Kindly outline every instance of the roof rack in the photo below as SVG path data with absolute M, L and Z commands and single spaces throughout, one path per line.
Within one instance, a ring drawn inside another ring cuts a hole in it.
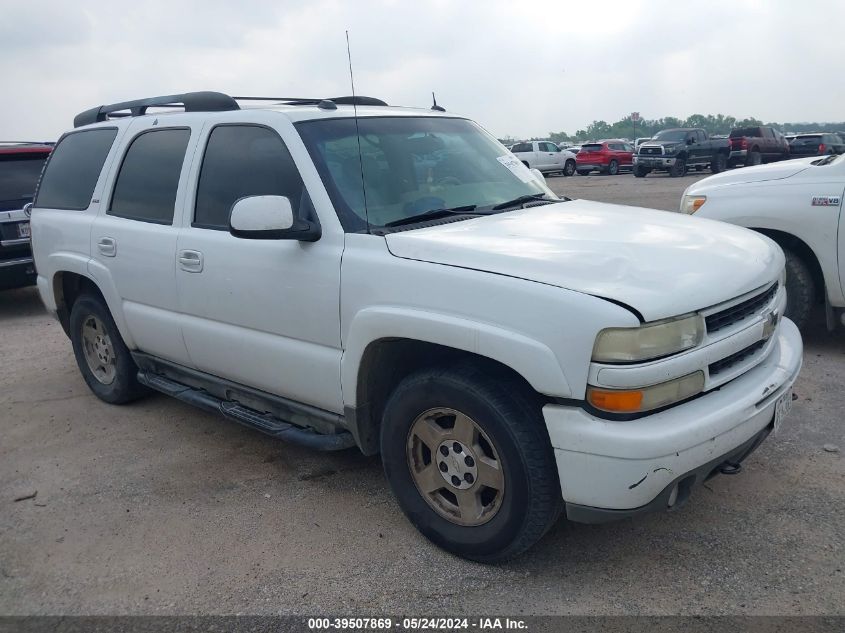
M 241 96 L 234 96 L 233 99 L 247 101 L 274 101 L 292 105 L 317 105 L 321 102 L 326 101 L 330 101 L 338 105 L 379 106 L 388 106 L 386 102 L 377 98 L 357 95 L 355 96 L 344 96 L 328 98 L 279 97 Z
M 236 110 L 241 109 L 232 97 L 218 92 L 204 91 L 148 98 L 94 107 L 79 114 L 74 119 L 74 127 L 78 127 L 107 120 L 110 116 L 140 116 L 146 114 L 147 109 L 151 107 L 177 107 L 181 104 L 186 112 L 203 112 Z
M 298 105 L 319 105 L 330 102 L 337 105 L 382 106 L 388 106 L 386 102 L 376 98 L 363 96 L 344 96 L 327 99 L 323 98 L 279 97 L 241 96 L 232 97 L 223 93 L 210 91 L 202 91 L 173 95 L 154 97 L 94 107 L 78 114 L 74 119 L 74 128 L 114 118 L 145 115 L 149 107 L 184 107 L 185 112 L 205 112 L 228 111 L 241 109 L 236 101 L 273 101 L 281 104 Z

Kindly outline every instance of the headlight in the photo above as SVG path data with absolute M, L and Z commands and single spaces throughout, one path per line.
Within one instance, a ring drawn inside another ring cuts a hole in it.
M 701 208 L 705 203 L 707 199 L 706 196 L 694 195 L 684 195 L 682 199 L 680 211 L 687 214 L 693 214 Z
M 634 328 L 608 328 L 599 332 L 595 342 L 592 357 L 593 361 L 612 363 L 641 362 L 674 354 L 697 346 L 703 338 L 705 329 L 703 318 L 698 314 L 684 317 L 647 324 Z
M 601 410 L 616 413 L 639 413 L 653 410 L 679 402 L 698 394 L 703 390 L 705 381 L 703 371 L 697 371 L 682 377 L 655 385 L 638 389 L 628 390 L 604 389 L 591 386 L 587 387 L 587 400 L 594 407 Z

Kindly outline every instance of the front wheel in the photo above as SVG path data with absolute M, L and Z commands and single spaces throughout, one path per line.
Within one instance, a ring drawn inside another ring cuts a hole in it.
M 563 175 L 568 177 L 573 175 L 576 169 L 576 165 L 575 161 L 570 159 L 566 161 L 565 166 L 563 171 Z
M 381 450 L 386 476 L 402 510 L 419 531 L 437 545 L 457 555 L 482 562 L 506 560 L 520 554 L 540 539 L 556 520 L 562 507 L 561 492 L 552 448 L 538 404 L 507 378 L 496 378 L 472 364 L 455 367 L 420 371 L 403 380 L 387 401 L 381 427 Z
M 649 172 L 650 171 L 646 168 L 642 167 L 638 165 L 634 169 L 634 176 L 638 178 L 642 178 L 646 176 Z
M 76 361 L 82 375 L 89 388 L 100 399 L 111 404 L 123 404 L 146 394 L 148 390 L 137 382 L 138 370 L 120 334 L 108 309 L 99 297 L 89 294 L 83 294 L 73 304 L 69 320 L 70 336 Z
M 672 166 L 669 173 L 671 177 L 678 177 L 686 175 L 686 163 L 684 159 L 678 158 Z

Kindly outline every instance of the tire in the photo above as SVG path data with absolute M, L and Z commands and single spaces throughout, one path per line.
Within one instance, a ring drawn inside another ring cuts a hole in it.
M 607 168 L 606 173 L 609 175 L 617 175 L 619 171 L 618 161 L 614 160 L 611 160 Z
M 815 282 L 810 269 L 806 262 L 792 251 L 784 249 L 784 253 L 786 257 L 786 275 L 787 307 L 784 315 L 794 322 L 799 329 L 803 329 L 809 319 L 816 296 Z
M 649 170 L 639 166 L 636 166 L 633 171 L 635 177 L 640 178 L 642 178 L 646 176 L 649 172 Z
M 83 294 L 73 303 L 69 322 L 70 336 L 77 364 L 87 385 L 99 399 L 112 404 L 124 404 L 147 394 L 148 390 L 137 382 L 138 368 L 135 364 L 120 334 L 108 309 L 101 298 L 91 294 Z M 109 359 L 101 364 L 102 369 L 95 370 L 89 362 L 89 358 Z
M 710 169 L 713 174 L 717 174 L 722 172 L 726 170 L 727 166 L 727 159 L 725 155 L 721 153 L 718 153 L 712 157 L 710 164 Z
M 576 162 L 570 159 L 566 161 L 565 166 L 563 171 L 563 175 L 568 177 L 573 176 L 576 170 Z
M 678 158 L 675 162 L 670 168 L 669 173 L 671 177 L 678 177 L 683 176 L 687 173 L 686 163 L 685 159 Z
M 748 152 L 745 163 L 746 166 L 754 166 L 762 164 L 762 157 L 759 151 L 755 150 L 752 150 Z
M 381 450 L 386 477 L 402 510 L 419 531 L 436 545 L 461 557 L 487 563 L 508 560 L 525 551 L 540 539 L 559 517 L 563 505 L 554 456 L 539 406 L 511 378 L 496 377 L 471 363 L 446 368 L 423 370 L 408 376 L 394 391 L 386 404 L 381 427 Z M 468 467 L 467 455 L 472 452 L 479 463 L 487 463 L 487 475 L 477 472 L 478 481 L 459 479 L 460 468 Z M 483 478 L 490 482 L 490 472 L 501 476 L 500 490 L 481 485 Z M 477 501 L 463 506 L 470 509 L 465 515 L 455 492 Z M 463 429 L 470 422 L 475 430 L 473 437 L 457 431 L 459 418 Z M 421 493 L 417 482 L 421 479 L 432 489 L 429 494 Z M 414 430 L 422 428 L 432 435 L 424 442 Z M 455 438 L 467 443 L 455 449 Z M 440 474 L 448 460 L 447 473 Z M 428 464 L 424 460 L 428 443 Z
M 698 172 L 704 171 L 703 170 L 703 165 L 696 165 L 695 167 L 695 171 Z
M 590 174 L 591 172 L 588 170 L 577 170 L 577 174 L 580 176 L 586 176 Z

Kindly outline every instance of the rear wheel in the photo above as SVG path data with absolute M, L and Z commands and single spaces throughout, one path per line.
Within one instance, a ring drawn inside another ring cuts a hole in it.
M 606 174 L 613 175 L 619 174 L 618 173 L 619 168 L 617 160 L 611 160 L 608 165 Z
M 721 153 L 717 153 L 712 157 L 710 165 L 710 169 L 712 173 L 716 174 L 726 170 L 727 164 L 727 160 L 725 155 Z
M 84 379 L 93 393 L 102 400 L 114 404 L 123 404 L 146 394 L 148 390 L 137 382 L 138 370 L 107 308 L 101 299 L 95 295 L 85 294 L 77 299 L 72 306 L 69 324 L 71 340 L 77 364 Z
M 566 161 L 563 173 L 564 176 L 571 176 L 575 173 L 576 167 L 576 162 L 572 159 Z
M 386 476 L 401 508 L 418 530 L 438 546 L 463 557 L 486 562 L 504 560 L 520 554 L 541 538 L 560 514 L 562 501 L 553 452 L 539 407 L 516 384 L 505 378 L 496 378 L 472 364 L 453 368 L 424 370 L 407 377 L 396 389 L 386 405 L 381 428 L 381 449 Z
M 686 175 L 686 160 L 679 157 L 671 167 L 669 172 L 671 177 L 678 177 Z
M 746 158 L 746 166 L 754 166 L 762 164 L 762 157 L 759 151 L 755 149 L 749 151 Z
M 803 259 L 790 250 L 784 249 L 786 260 L 786 275 L 787 307 L 784 315 L 793 321 L 799 329 L 804 327 L 809 319 L 816 293 L 815 284 L 810 268 Z

